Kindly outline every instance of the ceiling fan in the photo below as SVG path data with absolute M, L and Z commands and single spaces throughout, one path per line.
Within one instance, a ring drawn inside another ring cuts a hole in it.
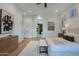
M 43 3 L 44 5 L 45 8 L 47 8 L 47 3 Z M 35 5 L 39 5 L 42 4 L 42 3 L 38 3 Z

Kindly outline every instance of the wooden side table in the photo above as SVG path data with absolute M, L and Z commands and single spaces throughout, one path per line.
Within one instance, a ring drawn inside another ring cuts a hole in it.
M 62 33 L 58 33 L 58 37 L 63 37 L 65 35 Z

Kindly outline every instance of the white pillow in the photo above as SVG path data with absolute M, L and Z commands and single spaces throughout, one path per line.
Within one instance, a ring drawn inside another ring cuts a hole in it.
M 74 33 L 67 33 L 63 35 L 74 36 Z

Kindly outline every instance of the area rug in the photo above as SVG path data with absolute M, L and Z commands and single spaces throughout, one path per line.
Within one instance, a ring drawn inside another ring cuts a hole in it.
M 39 41 L 31 41 L 23 50 L 18 56 L 47 56 L 47 54 L 45 53 L 41 53 L 40 55 L 39 50 Z

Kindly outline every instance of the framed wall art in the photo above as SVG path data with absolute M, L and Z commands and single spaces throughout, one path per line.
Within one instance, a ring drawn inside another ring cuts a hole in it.
M 50 31 L 54 31 L 55 29 L 55 22 L 48 22 L 48 30 Z
M 12 32 L 13 26 L 13 19 L 14 21 L 13 15 L 6 11 L 2 9 L 0 9 L 0 34 L 6 34 L 4 33 L 8 34 Z
M 71 17 L 74 17 L 78 15 L 77 8 L 73 8 L 70 13 Z

